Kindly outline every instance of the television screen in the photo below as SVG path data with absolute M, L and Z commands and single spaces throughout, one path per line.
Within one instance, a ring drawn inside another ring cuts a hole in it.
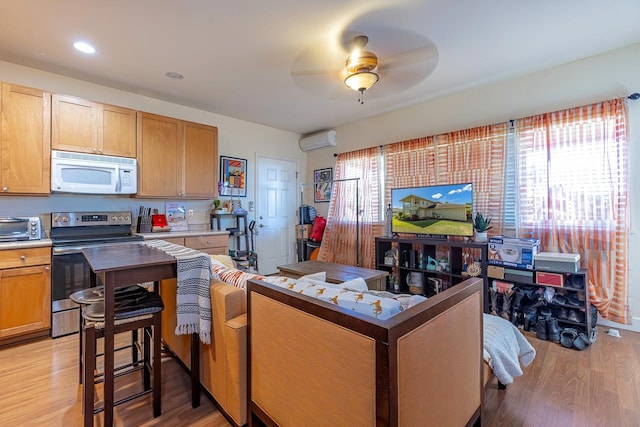
M 460 184 L 451 184 L 404 188 L 392 189 L 391 194 L 393 215 L 392 228 L 392 233 L 404 233 L 438 235 L 455 236 L 473 236 L 473 224 L 472 220 L 473 204 L 473 183 L 462 183 Z

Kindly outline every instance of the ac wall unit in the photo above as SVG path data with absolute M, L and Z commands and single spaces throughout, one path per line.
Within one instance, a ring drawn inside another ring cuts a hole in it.
M 332 146 L 336 146 L 336 130 L 328 130 L 315 133 L 302 138 L 299 141 L 299 145 L 301 150 L 305 152 L 321 148 Z

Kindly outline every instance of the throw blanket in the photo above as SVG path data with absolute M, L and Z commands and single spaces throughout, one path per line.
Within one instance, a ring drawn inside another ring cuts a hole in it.
M 521 363 L 526 368 L 534 359 L 536 354 L 535 350 L 520 331 L 510 322 L 500 317 L 484 313 L 483 315 L 484 329 L 484 339 L 483 358 L 489 365 L 500 382 L 504 384 L 509 384 L 513 382 L 514 377 L 522 375 Z
M 179 245 L 160 240 L 142 242 L 147 246 L 156 248 L 177 259 L 177 326 L 174 334 L 179 335 L 198 333 L 200 341 L 206 344 L 211 344 L 211 321 L 212 317 L 209 282 L 212 278 L 211 259 L 208 254 Z

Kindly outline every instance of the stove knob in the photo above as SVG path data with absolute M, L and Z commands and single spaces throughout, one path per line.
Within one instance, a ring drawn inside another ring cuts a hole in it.
M 67 222 L 69 221 L 69 217 L 65 216 L 64 215 L 61 219 L 62 222 Z
M 121 221 L 125 220 L 123 219 L 125 218 L 121 215 L 117 218 Z
M 112 221 L 116 221 L 117 220 L 117 216 L 113 215 L 111 218 Z

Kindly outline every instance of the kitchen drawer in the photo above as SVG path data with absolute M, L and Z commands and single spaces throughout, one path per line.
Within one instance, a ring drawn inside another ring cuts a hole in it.
M 193 237 L 185 237 L 185 246 L 191 248 L 201 250 L 209 248 L 222 248 L 226 249 L 228 245 L 228 235 L 225 234 L 221 235 L 208 235 Z
M 0 269 L 30 266 L 41 265 L 46 265 L 51 263 L 51 248 L 47 247 L 42 247 L 38 248 L 9 249 L 0 251 Z
M 173 238 L 166 238 L 160 239 L 169 243 L 177 244 L 178 245 L 185 246 L 185 243 L 184 238 L 180 237 L 177 237 Z

